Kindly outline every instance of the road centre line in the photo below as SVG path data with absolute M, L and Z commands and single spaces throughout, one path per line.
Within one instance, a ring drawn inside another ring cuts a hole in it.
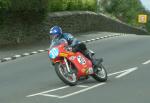
M 23 53 L 23 55 L 27 56 L 31 54 L 28 53 Z
M 49 93 L 50 92 L 59 90 L 64 89 L 70 87 L 68 86 L 62 86 L 64 87 L 57 88 L 50 90 L 38 93 L 26 96 L 27 97 L 31 97 L 39 95 L 46 93 Z
M 58 97 L 59 98 L 64 98 L 74 95 L 84 92 L 97 87 L 103 85 L 107 83 L 99 83 L 99 84 L 86 88 L 72 93 L 62 96 Z
M 83 85 L 77 85 L 77 87 L 84 87 L 82 88 L 86 87 L 90 87 L 89 86 Z
M 60 96 L 47 94 L 44 93 L 49 93 L 55 91 L 63 89 L 70 87 L 71 86 L 65 86 L 53 89 L 38 93 L 26 96 L 27 97 L 31 97 L 39 95 L 47 96 L 51 97 L 64 98 L 77 94 L 81 93 L 94 88 L 99 86 L 102 85 L 107 84 L 105 83 L 100 83 L 93 86 L 89 86 L 91 87 L 84 85 L 77 85 L 77 87 L 85 87 L 85 89 L 80 90 L 69 94 L 62 96 Z M 112 76 L 114 75 L 121 74 L 115 77 L 116 78 L 120 78 L 138 69 L 138 67 L 134 67 L 129 69 L 128 69 L 116 72 L 112 73 L 109 73 L 108 76 Z
M 60 98 L 64 98 L 74 95 L 84 92 L 97 87 L 103 85 L 107 83 L 100 83 L 98 84 L 97 84 L 93 86 L 80 90 L 66 95 L 58 97 L 58 98 L 62 99 Z M 122 77 L 138 69 L 138 67 L 134 67 L 134 68 L 127 69 L 122 71 L 109 74 L 107 75 L 110 76 L 115 75 L 121 73 L 123 73 L 115 77 L 118 78 Z
M 146 61 L 143 63 L 141 64 L 145 65 L 150 63 L 150 60 L 149 60 L 147 61 Z
M 115 78 L 119 78 L 124 76 L 138 69 L 139 68 L 135 67 L 130 69 L 129 69 L 125 72 L 115 77 Z
M 50 97 L 54 97 L 59 98 L 60 96 L 48 94 L 41 94 L 39 95 Z
M 134 67 L 132 68 L 131 68 L 120 71 L 112 73 L 109 73 L 108 76 L 112 76 L 117 74 L 124 73 L 128 72 L 135 69 L 138 69 L 138 67 Z

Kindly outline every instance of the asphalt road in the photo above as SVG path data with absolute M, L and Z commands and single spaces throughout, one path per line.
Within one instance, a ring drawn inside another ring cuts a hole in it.
M 150 47 L 149 49 L 150 41 L 150 37 L 148 36 L 126 35 L 124 36 L 114 37 L 100 40 L 88 43 L 88 47 L 95 51 L 98 58 L 103 57 L 104 59 L 104 64 L 107 69 L 109 77 L 107 83 L 99 83 L 92 79 L 92 78 L 88 80 L 81 83 L 74 87 L 70 87 L 61 82 L 57 76 L 53 68 L 50 63 L 48 58 L 47 53 L 42 53 L 29 56 L 10 61 L 2 63 L 0 63 L 0 103 L 92 103 L 136 103 L 150 103 L 150 84 L 149 80 L 150 76 Z

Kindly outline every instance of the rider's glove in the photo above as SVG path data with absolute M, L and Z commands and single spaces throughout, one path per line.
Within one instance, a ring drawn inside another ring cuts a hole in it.
M 64 48 L 68 51 L 72 51 L 72 46 L 67 46 Z

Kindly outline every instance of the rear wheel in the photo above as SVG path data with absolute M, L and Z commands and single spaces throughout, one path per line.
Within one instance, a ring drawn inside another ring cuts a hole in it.
M 106 81 L 108 77 L 107 76 L 107 72 L 105 68 L 101 63 L 98 67 L 94 68 L 95 70 L 94 76 L 93 74 L 92 77 L 96 80 L 100 82 L 105 82 Z
M 55 70 L 58 76 L 64 83 L 68 85 L 73 86 L 77 84 L 77 76 L 75 70 L 72 69 L 74 68 L 70 68 L 71 72 L 68 72 L 65 64 L 57 63 L 55 65 Z

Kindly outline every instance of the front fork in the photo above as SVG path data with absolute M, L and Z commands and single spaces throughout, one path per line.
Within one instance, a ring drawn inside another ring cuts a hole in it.
M 70 73 L 70 69 L 66 58 L 64 56 L 64 62 L 65 62 L 68 73 Z

